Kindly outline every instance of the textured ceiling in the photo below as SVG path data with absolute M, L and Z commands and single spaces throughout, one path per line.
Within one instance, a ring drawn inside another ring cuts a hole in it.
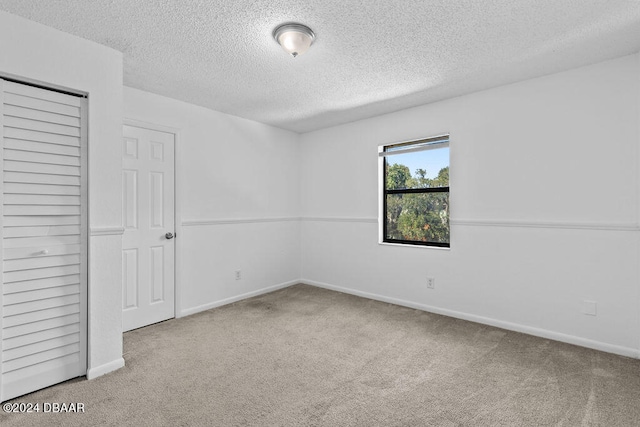
M 313 130 L 414 106 L 519 80 L 539 76 L 640 51 L 640 2 L 636 0 L 301 0 L 101 0 L 0 0 L 0 9 L 120 50 L 124 53 L 124 81 L 126 85 L 299 132 Z M 272 29 L 286 21 L 301 22 L 311 27 L 317 35 L 316 42 L 306 54 L 295 59 L 287 55 L 271 37 Z

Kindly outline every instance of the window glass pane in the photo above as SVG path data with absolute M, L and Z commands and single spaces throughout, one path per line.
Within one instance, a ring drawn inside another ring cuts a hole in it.
M 424 242 L 449 243 L 450 232 L 449 225 L 449 192 L 439 193 L 389 194 L 386 198 L 386 234 L 385 239 L 404 240 Z
M 449 187 L 449 146 L 437 149 L 400 154 L 389 156 L 385 158 L 386 170 L 386 189 L 390 190 L 399 189 L 444 187 Z

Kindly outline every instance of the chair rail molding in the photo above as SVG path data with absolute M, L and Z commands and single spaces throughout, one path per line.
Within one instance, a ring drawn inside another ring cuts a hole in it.
M 183 220 L 181 224 L 186 227 L 197 226 L 207 226 L 231 224 L 263 223 L 282 222 L 292 222 L 299 221 L 300 217 L 265 217 L 263 218 L 224 218 L 216 219 L 212 218 L 208 219 L 193 219 Z
M 569 229 L 595 230 L 614 231 L 640 231 L 640 226 L 636 223 L 621 223 L 599 222 L 574 222 L 552 221 L 541 221 L 531 220 L 527 221 L 515 220 L 503 220 L 467 219 L 450 219 L 451 225 L 462 226 L 489 227 L 504 227 L 527 228 Z
M 334 222 L 357 223 L 373 223 L 378 224 L 378 218 L 374 217 L 302 217 L 300 220 L 310 222 Z

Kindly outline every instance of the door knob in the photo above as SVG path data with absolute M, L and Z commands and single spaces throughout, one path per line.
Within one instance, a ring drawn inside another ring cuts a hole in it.
M 165 238 L 169 240 L 174 238 L 175 237 L 173 233 L 169 232 L 168 231 L 165 235 Z

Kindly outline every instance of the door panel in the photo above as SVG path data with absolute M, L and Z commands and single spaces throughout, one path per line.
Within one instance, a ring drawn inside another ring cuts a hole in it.
M 174 274 L 175 240 L 166 238 L 165 234 L 169 232 L 174 233 L 175 222 L 174 215 L 174 134 L 125 125 L 123 133 L 123 168 L 122 172 L 123 192 L 123 222 L 125 230 L 123 240 L 123 329 L 127 331 L 174 317 L 175 313 L 174 306 L 175 295 Z
M 1 324 L 2 334 L 1 349 L 0 402 L 86 373 L 87 327 L 86 302 L 87 292 L 86 99 L 38 88 L 0 80 L 0 130 L 2 138 L 2 200 L 1 257 L 2 261 Z

